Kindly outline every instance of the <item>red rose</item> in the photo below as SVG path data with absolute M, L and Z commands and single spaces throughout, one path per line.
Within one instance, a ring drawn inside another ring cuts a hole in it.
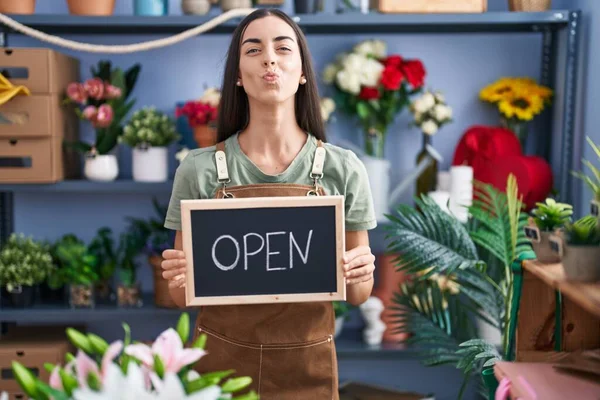
M 423 86 L 426 72 L 424 66 L 420 60 L 408 60 L 401 66 L 402 70 L 408 81 L 413 88 L 419 88 Z
M 381 81 L 386 90 L 398 90 L 404 77 L 402 72 L 393 66 L 389 66 L 384 69 L 382 74 Z
M 373 87 L 363 87 L 359 95 L 359 98 L 366 100 L 377 99 L 379 98 L 379 91 L 377 88 Z
M 383 62 L 384 66 L 387 67 L 392 66 L 396 67 L 400 67 L 403 61 L 402 57 L 398 55 L 391 55 L 393 56 L 388 56 Z

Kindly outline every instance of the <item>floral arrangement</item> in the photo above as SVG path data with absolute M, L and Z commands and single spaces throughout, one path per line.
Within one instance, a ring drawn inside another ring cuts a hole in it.
M 92 77 L 84 82 L 73 82 L 68 85 L 67 90 L 65 104 L 73 104 L 77 106 L 74 110 L 79 119 L 89 122 L 96 131 L 96 139 L 93 145 L 84 142 L 72 143 L 67 143 L 80 151 L 92 154 L 107 154 L 116 146 L 123 130 L 121 123 L 133 106 L 136 100 L 128 100 L 137 80 L 141 67 L 138 63 L 124 72 L 119 68 L 112 68 L 110 61 L 99 61 L 97 68 L 91 67 Z
M 215 88 L 207 88 L 200 99 L 197 100 L 187 101 L 183 106 L 176 109 L 176 117 L 185 116 L 190 126 L 193 127 L 201 125 L 206 125 L 214 123 L 217 119 L 218 115 L 218 108 L 221 95 L 219 90 Z
M 254 391 L 233 398 L 234 394 L 248 387 L 252 381 L 249 377 L 229 378 L 235 371 L 215 371 L 201 376 L 191 368 L 205 355 L 206 335 L 200 335 L 188 349 L 183 346 L 188 341 L 190 328 L 188 314 L 184 313 L 180 317 L 176 329 L 170 328 L 161 333 L 151 346 L 141 343 L 131 343 L 130 327 L 124 323 L 125 337 L 123 341 L 115 341 L 109 345 L 104 339 L 91 333 L 86 335 L 72 328 L 65 330 L 69 339 L 77 349 L 76 357 L 68 353 L 65 366 L 45 364 L 51 375 L 48 383 L 43 382 L 17 361 L 12 361 L 12 369 L 19 385 L 32 400 L 84 400 L 94 399 L 98 400 L 133 399 L 140 400 L 161 399 L 216 400 L 234 399 L 241 400 L 253 400 L 259 398 Z
M 542 112 L 546 106 L 550 104 L 553 92 L 550 88 L 537 84 L 533 79 L 525 77 L 504 77 L 482 88 L 479 94 L 481 100 L 495 105 L 502 117 L 503 124 L 509 129 L 514 132 L 523 144 L 527 136 L 526 123 Z
M 387 55 L 387 47 L 384 41 L 377 40 L 365 40 L 355 45 L 351 52 L 347 52 L 338 56 L 336 61 L 327 65 L 323 72 L 323 81 L 334 86 L 336 92 L 334 99 L 343 111 L 351 115 L 356 115 L 361 123 L 365 136 L 365 148 L 367 155 L 383 158 L 383 148 L 387 131 L 397 114 L 410 104 L 410 97 L 420 91 L 424 84 L 426 72 L 422 62 L 418 59 L 406 59 L 397 54 Z
M 177 140 L 180 137 L 176 131 L 174 122 L 164 113 L 159 111 L 154 107 L 145 107 L 134 112 L 131 118 L 123 130 L 123 135 L 119 137 L 119 142 L 129 145 L 127 146 L 144 148 L 151 147 L 165 147 Z
M 324 97 L 320 99 L 320 106 L 321 116 L 324 122 L 328 122 L 330 119 L 332 114 L 335 110 L 336 108 L 334 100 L 328 97 Z
M 446 104 L 444 96 L 439 92 L 426 91 L 411 104 L 410 108 L 414 118 L 413 124 L 421 129 L 423 133 L 431 136 L 437 133 L 440 127 L 452 121 L 452 109 Z
M 33 286 L 44 281 L 47 277 L 54 269 L 53 261 L 48 245 L 44 243 L 34 241 L 32 237 L 27 237 L 23 234 L 12 233 L 0 252 L 0 284 L 6 287 L 8 291 L 12 291 L 16 288 L 22 286 Z

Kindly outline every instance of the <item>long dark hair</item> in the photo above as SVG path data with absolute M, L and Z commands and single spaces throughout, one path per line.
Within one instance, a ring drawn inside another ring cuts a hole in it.
M 302 64 L 302 69 L 307 82 L 299 86 L 295 99 L 295 114 L 298 125 L 305 131 L 325 142 L 325 132 L 320 110 L 320 99 L 314 70 L 306 39 L 298 25 L 288 16 L 283 12 L 277 9 L 258 9 L 245 17 L 235 29 L 228 51 L 224 75 L 222 84 L 217 125 L 217 141 L 222 142 L 240 130 L 244 129 L 249 124 L 249 109 L 248 98 L 243 88 L 236 85 L 239 69 L 241 40 L 248 24 L 255 20 L 269 16 L 277 16 L 291 26 L 297 36 Z

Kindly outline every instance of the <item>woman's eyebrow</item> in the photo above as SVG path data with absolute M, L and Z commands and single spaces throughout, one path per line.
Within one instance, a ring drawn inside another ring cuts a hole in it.
M 260 39 L 256 38 L 248 38 L 242 42 L 242 45 L 249 42 L 250 43 L 257 43 L 259 44 L 263 42 Z M 289 40 L 294 41 L 291 37 L 287 36 L 278 36 L 273 39 L 273 42 L 281 41 L 285 40 Z

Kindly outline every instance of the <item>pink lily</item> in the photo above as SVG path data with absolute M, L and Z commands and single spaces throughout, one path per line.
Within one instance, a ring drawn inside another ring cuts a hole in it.
M 151 348 L 144 344 L 139 343 L 130 345 L 125 348 L 125 353 L 137 359 L 149 368 L 154 369 L 154 356 L 158 354 L 165 368 L 165 373 L 170 372 L 177 373 L 184 367 L 194 363 L 206 354 L 205 350 L 191 348 L 187 349 L 183 347 L 180 337 L 174 329 L 170 328 L 161 334 L 153 344 Z

